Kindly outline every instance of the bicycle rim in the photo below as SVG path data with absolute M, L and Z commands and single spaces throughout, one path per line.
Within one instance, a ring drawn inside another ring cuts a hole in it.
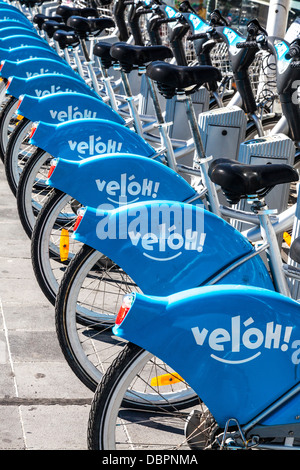
M 60 192 L 57 198 L 57 193 L 53 192 L 53 196 L 55 196 L 55 205 L 48 210 L 48 206 L 45 205 L 36 222 L 32 238 L 32 261 L 37 280 L 44 293 L 50 301 L 54 304 L 61 280 L 64 274 L 66 267 L 70 261 L 83 245 L 72 238 L 73 228 L 77 215 L 77 204 L 71 196 Z M 68 233 L 69 247 L 67 258 L 63 261 L 61 257 L 60 246 L 61 235 L 63 228 Z M 50 198 L 47 202 L 51 202 Z
M 10 183 L 13 192 L 16 193 L 20 177 L 27 162 L 32 155 L 36 147 L 29 143 L 29 136 L 32 124 L 32 123 L 25 118 L 24 123 L 20 124 L 17 125 L 21 127 L 16 127 L 15 130 L 10 137 L 10 139 L 7 143 L 7 149 L 6 153 L 5 162 L 7 177 Z
M 109 370 L 99 385 L 95 394 L 91 408 L 88 431 L 88 442 L 90 450 L 190 450 L 190 446 L 185 435 L 185 430 L 192 411 L 196 408 L 208 416 L 209 412 L 201 400 L 182 379 L 176 384 L 161 386 L 151 384 L 151 379 L 156 380 L 159 375 L 167 373 L 170 377 L 174 377 L 174 371 L 164 363 L 135 345 L 129 344 L 114 362 Z M 201 431 L 198 436 L 199 448 L 205 447 L 209 442 L 212 429 L 215 423 L 211 416 L 208 428 L 198 427 Z M 131 399 L 137 400 L 141 407 L 131 408 Z
M 42 208 L 51 194 L 52 188 L 46 184 L 50 163 L 52 157 L 49 153 L 38 150 L 40 155 L 37 161 L 35 162 L 30 158 L 25 166 L 19 182 L 17 197 L 18 208 L 21 221 L 25 230 L 30 238 L 36 221 L 36 220 Z M 36 154 L 31 157 L 34 158 Z
M 124 271 L 104 255 L 88 247 L 83 247 L 81 251 L 70 264 L 61 283 L 56 303 L 56 324 L 59 341 L 68 363 L 76 374 L 93 392 L 106 370 L 124 345 L 124 341 L 113 336 L 111 329 L 121 305 L 123 296 L 127 293 L 141 291 Z

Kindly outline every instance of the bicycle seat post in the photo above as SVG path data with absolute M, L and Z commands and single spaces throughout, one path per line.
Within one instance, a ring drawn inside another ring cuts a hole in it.
M 168 128 L 169 124 L 165 122 L 157 94 L 155 88 L 154 82 L 146 75 L 146 78 L 150 95 L 153 103 L 156 117 L 157 117 L 159 133 L 160 133 L 162 146 L 166 149 L 167 160 L 168 162 L 168 166 L 177 172 L 178 170 L 177 164 L 172 143 L 168 132 Z M 142 73 L 146 73 L 146 67 L 144 67 Z
M 139 117 L 138 111 L 135 104 L 135 97 L 133 96 L 131 88 L 128 77 L 130 71 L 126 71 L 126 67 L 124 68 L 125 67 L 121 65 L 120 67 L 120 71 L 121 79 L 124 89 L 126 97 L 126 100 L 129 106 L 131 116 L 134 122 L 134 126 L 137 133 L 138 134 L 143 137 L 143 130 L 141 121 Z
M 187 117 L 191 131 L 195 146 L 194 162 L 197 166 L 199 165 L 203 181 L 207 189 L 208 194 L 208 198 L 211 210 L 215 215 L 221 216 L 219 200 L 217 193 L 216 187 L 211 181 L 208 175 L 209 163 L 211 157 L 207 158 L 205 150 L 203 144 L 191 96 L 186 94 L 185 92 L 177 92 L 178 99 L 182 100 L 185 104 Z
M 76 15 L 70 17 L 67 21 L 67 25 L 74 29 L 78 36 L 83 55 L 85 60 L 84 65 L 87 66 L 89 79 L 91 80 L 92 86 L 95 91 L 99 94 L 100 89 L 95 71 L 93 67 L 95 63 L 90 54 L 87 47 L 86 41 L 100 34 L 101 32 L 114 26 L 114 21 L 110 18 L 97 18 L 93 17 L 89 18 L 84 18 Z
M 87 48 L 86 41 L 85 37 L 80 37 L 80 43 L 81 47 L 84 57 L 85 60 L 84 65 L 86 65 L 88 69 L 88 73 L 93 85 L 94 90 L 98 93 L 99 93 L 99 86 L 95 72 L 93 67 L 94 63 L 95 62 L 91 60 L 89 52 Z
M 263 199 L 255 197 L 254 199 L 249 199 L 252 204 L 252 211 L 258 215 L 260 222 L 261 232 L 262 238 L 268 246 L 266 252 L 268 257 L 268 261 L 274 284 L 277 291 L 288 297 L 292 297 L 288 285 L 287 280 L 282 268 L 282 260 L 279 246 L 275 231 L 270 220 L 270 215 L 276 213 L 276 210 L 270 210 Z
M 77 48 L 75 47 L 73 48 L 72 49 L 72 54 L 74 58 L 75 64 L 77 68 L 77 70 L 80 76 L 84 79 L 84 72 L 83 70 L 81 61 L 79 56 L 79 52 Z
M 278 185 L 284 184 L 288 184 L 299 181 L 299 177 L 298 173 L 292 166 L 285 164 L 256 164 L 251 165 L 232 160 L 225 158 L 214 159 L 209 168 L 209 175 L 211 179 L 215 184 L 220 186 L 228 202 L 232 205 L 238 204 L 242 199 L 246 199 L 251 206 L 251 210 L 258 218 L 263 244 L 256 254 L 265 249 L 267 254 L 270 272 L 272 276 L 275 290 L 290 298 L 291 294 L 283 268 L 283 264 L 281 254 L 281 248 L 278 242 L 275 229 L 272 223 L 271 217 L 276 211 L 269 209 L 264 199 L 270 191 Z
M 144 134 L 141 120 L 135 105 L 135 100 L 132 93 L 128 77 L 129 73 L 136 68 L 140 74 L 144 74 L 146 71 L 146 65 L 158 59 L 163 59 L 172 57 L 172 51 L 168 48 L 164 46 L 150 46 L 152 47 L 131 45 L 124 43 L 117 43 L 112 46 L 110 52 L 112 57 L 116 60 L 120 67 L 121 78 L 129 107 L 131 116 L 134 121 L 136 132 L 142 136 Z M 158 109 L 158 101 L 154 98 L 157 105 L 156 109 Z
M 161 94 L 167 99 L 171 99 L 176 95 L 178 100 L 184 103 L 188 122 L 191 132 L 195 147 L 194 159 L 195 167 L 199 166 L 199 171 L 194 168 L 189 168 L 182 165 L 178 165 L 178 170 L 188 174 L 200 173 L 207 193 L 207 200 L 211 211 L 217 215 L 221 216 L 220 206 L 216 188 L 208 176 L 208 163 L 213 157 L 207 158 L 196 116 L 191 96 L 191 94 L 206 83 L 214 82 L 222 78 L 218 69 L 211 66 L 196 66 L 192 67 L 186 66 L 180 66 L 160 61 L 156 61 L 149 65 L 147 69 L 147 76 L 157 83 L 158 88 Z

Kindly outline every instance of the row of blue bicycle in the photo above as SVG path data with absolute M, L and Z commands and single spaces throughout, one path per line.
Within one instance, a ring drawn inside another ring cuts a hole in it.
M 15 195 L 21 222 L 31 240 L 33 269 L 41 289 L 55 308 L 57 335 L 66 360 L 79 379 L 95 393 L 88 423 L 88 449 L 110 450 L 300 449 L 298 364 L 300 340 L 297 315 L 300 254 L 298 188 L 300 39 L 271 38 L 255 18 L 247 24 L 247 36 L 230 27 L 218 9 L 206 21 L 184 0 L 178 10 L 158 0 L 102 2 L 98 5 L 67 5 L 27 0 L 0 4 L 1 76 L 0 153 L 10 188 Z

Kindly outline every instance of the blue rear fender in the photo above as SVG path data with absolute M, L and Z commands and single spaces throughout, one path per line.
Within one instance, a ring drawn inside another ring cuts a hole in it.
M 15 21 L 33 26 L 30 21 L 26 17 L 26 16 L 17 9 L 11 8 L 7 7 L 4 7 L 0 9 L 0 20 L 2 20 L 4 25 L 7 20 L 11 21 Z
M 68 194 L 85 206 L 97 207 L 104 205 L 113 209 L 117 207 L 143 200 L 165 199 L 178 201 L 184 201 L 197 195 L 194 189 L 179 175 L 168 167 L 158 162 L 143 156 L 120 153 L 93 157 L 78 161 L 71 161 L 59 158 L 55 168 L 48 182 L 50 186 L 60 190 Z
M 224 277 L 217 283 L 251 285 L 274 289 L 271 279 L 263 262 L 259 256 L 255 256 L 230 272 L 226 269 L 234 263 L 255 252 L 253 246 L 236 230 L 224 220 L 205 210 L 202 204 L 187 204 L 179 201 L 159 200 L 152 201 L 138 202 L 117 209 L 104 211 L 102 206 L 98 208 L 86 207 L 82 220 L 73 237 L 108 256 L 130 276 L 144 293 L 156 295 L 163 292 L 165 295 L 203 285 L 213 280 L 216 275 L 223 273 Z
M 103 119 L 80 119 L 57 124 L 52 124 L 39 122 L 31 140 L 32 144 L 48 152 L 55 158 L 62 158 L 70 160 L 81 160 L 93 156 L 114 153 L 126 153 L 150 157 L 155 154 L 154 149 L 143 139 L 133 131 L 121 124 Z
M 280 294 L 263 289 L 248 287 L 223 285 L 225 286 L 204 287 L 177 293 L 168 297 L 149 297 L 138 294 L 133 294 L 134 302 L 123 322 L 112 329 L 114 334 L 145 349 L 165 362 L 184 378 L 206 404 L 220 426 L 224 426 L 228 418 L 236 418 L 243 425 L 250 421 L 300 381 L 300 307 L 298 303 Z M 294 398 L 293 406 L 284 407 L 267 417 L 272 424 L 297 423 L 297 410 L 300 406 L 299 395 Z
M 0 50 L 9 50 L 26 46 L 32 46 L 43 47 L 46 49 L 50 50 L 49 44 L 45 40 L 39 36 L 35 35 L 36 36 L 30 35 L 22 34 L 18 34 L 4 38 L 0 38 Z
M 24 24 L 23 25 L 15 26 L 11 25 L 11 22 L 7 27 L 3 27 L 0 32 L 0 37 L 3 38 L 7 38 L 13 36 L 22 34 L 23 35 L 27 35 L 33 37 L 40 37 L 36 31 L 36 30 L 31 29 Z
M 17 62 L 9 60 L 5 60 L 2 66 L 0 73 L 1 77 L 8 79 L 8 78 L 12 77 L 27 78 L 31 78 L 35 76 L 49 73 L 56 74 L 60 74 L 68 76 L 73 76 L 79 80 L 82 78 L 66 64 L 62 62 L 55 60 L 55 57 L 52 58 L 43 58 L 25 59 Z
M 102 99 L 81 93 L 60 93 L 43 96 L 41 98 L 28 95 L 24 95 L 18 109 L 18 113 L 23 116 L 32 121 L 41 121 L 55 124 L 78 119 L 103 119 L 123 124 L 124 121 L 111 107 L 104 103 Z
M 99 96 L 91 89 L 79 78 L 78 79 L 73 76 L 69 76 L 61 74 L 47 74 L 26 78 L 13 77 L 7 89 L 6 93 L 18 99 L 21 95 L 29 95 L 39 97 L 62 92 L 69 93 L 81 93 L 96 97 Z
M 2 30 L 9 28 L 20 28 L 25 29 L 34 33 L 37 34 L 34 26 L 31 22 L 24 22 L 23 18 L 21 19 L 14 19 L 12 18 L 8 19 L 4 19 L 0 16 L 0 24 L 1 30 L 4 29 Z
M 18 61 L 30 58 L 52 58 L 60 62 L 65 62 L 55 51 L 48 48 L 43 47 L 39 46 L 26 46 L 22 47 L 18 47 L 13 49 L 0 49 L 0 61 L 7 59 L 13 61 Z

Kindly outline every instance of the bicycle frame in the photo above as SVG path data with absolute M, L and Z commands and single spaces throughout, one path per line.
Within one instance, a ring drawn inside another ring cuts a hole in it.
M 113 333 L 144 348 L 167 363 L 177 371 L 197 393 L 208 407 L 219 425 L 224 428 L 231 419 L 238 420 L 245 435 L 251 436 L 251 429 L 255 427 L 259 436 L 259 426 L 264 426 L 266 436 L 270 425 L 270 436 L 276 437 L 276 428 L 283 429 L 292 426 L 295 431 L 293 435 L 299 436 L 299 423 L 298 418 L 300 382 L 299 367 L 299 348 L 300 342 L 299 303 L 274 292 L 250 287 L 223 285 L 225 286 L 204 287 L 177 293 L 168 297 L 156 297 L 133 294 L 129 296 L 129 311 L 123 320 L 113 328 Z

